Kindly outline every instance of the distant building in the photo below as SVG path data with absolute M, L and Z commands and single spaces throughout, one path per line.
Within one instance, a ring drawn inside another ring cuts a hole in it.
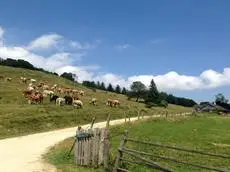
M 198 112 L 219 112 L 226 113 L 230 113 L 230 111 L 222 107 L 215 104 L 216 103 L 205 102 L 201 102 L 200 104 L 195 107 L 195 111 Z

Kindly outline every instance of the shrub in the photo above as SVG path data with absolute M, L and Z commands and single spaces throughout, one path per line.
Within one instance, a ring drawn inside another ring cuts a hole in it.
M 164 100 L 162 100 L 159 105 L 162 107 L 166 108 L 168 106 L 168 102 Z

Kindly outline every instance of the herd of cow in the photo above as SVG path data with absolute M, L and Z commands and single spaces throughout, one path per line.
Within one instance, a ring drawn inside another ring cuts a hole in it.
M 27 85 L 28 81 L 29 83 L 26 90 L 24 91 L 23 92 L 24 97 L 27 99 L 29 104 L 42 104 L 45 97 L 49 97 L 50 102 L 55 102 L 57 106 L 58 104 L 59 106 L 64 105 L 73 105 L 74 107 L 81 108 L 83 107 L 83 103 L 81 99 L 85 94 L 86 93 L 82 90 L 78 90 L 70 88 L 64 88 L 60 87 L 56 84 L 52 85 L 54 86 L 50 86 L 49 87 L 48 82 L 45 81 L 37 83 L 36 79 L 21 77 L 20 78 L 20 82 Z M 108 106 L 113 107 L 118 107 L 116 106 L 121 104 L 118 100 L 108 99 L 106 103 Z M 96 106 L 97 100 L 96 98 L 91 98 L 89 102 L 91 104 Z M 6 81 L 11 81 L 12 79 L 13 78 L 8 79 L 7 77 Z M 63 97 L 61 97 L 56 94 L 62 95 L 66 95 Z

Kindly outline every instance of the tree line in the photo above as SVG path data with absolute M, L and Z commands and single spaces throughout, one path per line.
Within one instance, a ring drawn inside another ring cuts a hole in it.
M 99 89 L 102 90 L 106 91 L 113 92 L 120 94 L 122 94 L 126 95 L 127 91 L 125 87 L 121 88 L 120 85 L 116 85 L 115 89 L 110 82 L 107 87 L 106 87 L 104 82 L 96 81 L 98 82 L 90 81 L 83 81 L 82 84 L 83 85 L 89 88 Z
M 144 84 L 139 81 L 137 81 L 133 82 L 130 88 L 130 90 L 128 90 L 124 87 L 122 88 L 118 85 L 117 84 L 114 88 L 110 82 L 107 87 L 105 86 L 104 82 L 102 82 L 96 81 L 98 82 L 90 81 L 83 81 L 82 84 L 83 85 L 89 88 L 98 89 L 111 92 L 115 92 L 115 93 L 127 95 L 128 99 L 135 98 L 136 102 L 143 101 L 146 105 L 147 107 L 160 106 L 167 107 L 168 103 L 173 104 L 189 107 L 192 107 L 197 104 L 194 100 L 181 97 L 177 97 L 171 94 L 168 94 L 164 92 L 159 92 L 155 83 L 154 80 L 151 80 L 149 88 L 147 88 Z
M 140 98 L 147 106 L 147 107 L 160 106 L 167 107 L 168 105 L 168 103 L 173 104 L 179 105 L 187 107 L 192 107 L 197 104 L 194 100 L 186 98 L 181 97 L 177 97 L 171 94 L 168 94 L 164 92 L 159 92 L 155 83 L 153 79 L 152 79 L 148 88 L 142 83 L 140 81 L 136 81 L 132 83 L 130 91 L 127 92 L 127 96 L 130 98 L 136 98 L 137 103 L 138 102 Z
M 14 59 L 8 58 L 4 60 L 5 59 L 0 58 L 0 65 L 4 66 L 8 66 L 17 68 L 21 68 L 33 70 L 39 71 L 50 74 L 57 75 L 59 74 L 56 73 L 47 71 L 42 68 L 38 68 L 33 66 L 32 64 L 27 61 L 20 59 L 16 60 Z
M 38 68 L 33 66 L 32 64 L 27 61 L 20 59 L 16 60 L 14 59 L 8 58 L 4 60 L 5 59 L 0 58 L 0 65 L 4 66 L 8 66 L 18 68 L 30 69 L 31 70 L 40 71 L 48 74 L 52 74 L 58 76 L 58 74 L 54 72 L 51 72 L 47 71 L 42 68 Z M 67 79 L 71 81 L 75 81 L 75 78 L 78 77 L 74 74 L 65 72 L 64 73 L 60 75 L 62 77 Z

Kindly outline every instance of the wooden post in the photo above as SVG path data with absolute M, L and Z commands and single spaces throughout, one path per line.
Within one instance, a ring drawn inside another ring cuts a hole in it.
M 124 111 L 125 120 L 125 124 L 127 122 L 126 119 L 127 117 L 125 112 Z
M 90 129 L 92 129 L 95 121 L 96 120 L 95 116 L 92 120 L 91 124 Z
M 138 121 L 140 118 L 140 111 L 138 111 Z
M 109 113 L 108 115 L 106 125 L 105 129 L 106 128 L 109 128 L 110 119 L 111 117 Z
M 105 128 L 104 133 L 104 149 L 103 153 L 104 165 L 104 170 L 107 171 L 109 170 L 109 143 L 110 145 L 109 140 L 109 129 L 107 128 Z
M 122 156 L 122 152 L 119 150 L 122 150 L 126 143 L 126 140 L 128 136 L 128 132 L 127 129 L 121 139 L 120 146 L 118 150 L 118 152 L 115 163 L 113 170 L 113 172 L 117 172 L 117 171 L 119 167 L 119 163 Z
M 167 119 L 168 115 L 168 111 L 167 110 L 165 116 Z
M 100 146 L 99 144 L 99 158 L 98 165 L 102 165 L 103 164 L 103 160 L 104 148 L 104 130 L 106 129 L 101 129 Z
M 130 117 L 131 115 L 129 113 L 129 122 L 131 122 Z
M 143 120 L 144 118 L 144 114 L 142 110 L 141 115 Z
M 104 149 L 103 153 L 104 165 L 104 170 L 107 171 L 109 170 L 109 143 L 110 145 L 109 140 L 109 126 L 110 118 L 110 114 L 109 114 L 107 119 L 106 128 L 104 130 L 104 134 L 103 132 L 104 136 Z

